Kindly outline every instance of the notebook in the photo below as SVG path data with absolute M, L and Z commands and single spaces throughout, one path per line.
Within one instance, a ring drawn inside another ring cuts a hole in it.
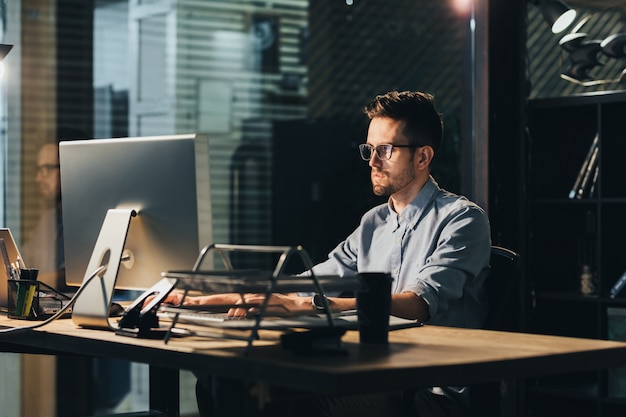
M 0 266 L 0 308 L 5 309 L 8 307 L 8 285 L 7 281 L 10 277 L 12 265 L 24 267 L 23 259 L 11 232 L 9 228 L 0 228 L 0 254 L 2 257 L 2 263 Z

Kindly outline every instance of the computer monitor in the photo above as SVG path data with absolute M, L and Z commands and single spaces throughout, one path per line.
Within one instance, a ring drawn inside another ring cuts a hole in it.
M 130 220 L 124 245 L 124 253 L 130 258 L 120 266 L 115 279 L 115 288 L 145 290 L 161 280 L 161 273 L 168 270 L 192 269 L 201 249 L 212 242 L 212 230 L 208 138 L 202 134 L 85 140 L 61 142 L 59 146 L 66 277 L 67 286 L 80 286 L 87 277 L 95 272 L 87 270 L 92 256 L 109 256 L 104 254 L 94 254 L 94 248 L 101 232 L 116 232 L 102 227 L 105 218 L 112 209 L 131 210 L 137 215 Z

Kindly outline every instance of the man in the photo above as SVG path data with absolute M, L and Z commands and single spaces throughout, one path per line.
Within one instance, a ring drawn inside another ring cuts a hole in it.
M 430 167 L 442 137 L 442 121 L 435 108 L 433 96 L 420 92 L 394 92 L 377 97 L 363 109 L 370 120 L 366 143 L 359 148 L 363 160 L 369 161 L 373 191 L 376 195 L 389 197 L 388 202 L 365 213 L 358 228 L 330 253 L 328 260 L 313 267 L 316 274 L 347 276 L 362 272 L 389 272 L 393 279 L 391 313 L 396 316 L 422 321 L 431 324 L 462 327 L 480 327 L 486 318 L 486 303 L 482 288 L 490 257 L 490 229 L 487 217 L 482 209 L 465 198 L 442 190 L 430 175 Z M 389 415 L 457 416 L 465 414 L 466 388 L 436 387 L 412 392 L 319 399 L 295 404 L 296 415 Z M 291 313 L 316 311 L 311 297 L 276 294 L 269 304 Z M 263 299 L 263 295 L 249 294 L 242 301 L 237 294 L 218 294 L 185 299 L 185 304 L 236 303 L 256 304 Z M 355 298 L 328 298 L 331 309 L 338 311 L 357 308 Z M 243 308 L 232 308 L 229 315 L 246 316 L 251 311 Z M 206 398 L 201 385 L 197 397 L 202 410 Z M 181 302 L 180 295 L 172 295 L 170 302 Z
M 61 194 L 59 150 L 58 141 L 82 139 L 86 137 L 81 130 L 68 127 L 60 127 L 57 134 L 60 140 L 44 143 L 38 151 L 36 179 L 43 206 L 38 222 L 29 234 L 22 248 L 27 266 L 39 269 L 38 280 L 42 281 L 56 289 L 63 291 L 68 289 L 65 283 L 65 270 Z
M 45 143 L 40 149 L 38 154 L 36 180 L 43 205 L 43 209 L 35 227 L 31 232 L 23 248 L 25 259 L 28 265 L 39 269 L 38 279 L 55 288 L 60 288 L 64 286 L 64 255 L 61 205 L 59 160 L 58 143 Z

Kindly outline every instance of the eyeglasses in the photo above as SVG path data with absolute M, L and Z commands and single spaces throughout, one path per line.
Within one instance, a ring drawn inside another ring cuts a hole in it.
M 61 168 L 59 164 L 43 164 L 37 166 L 37 174 L 41 174 L 42 176 L 46 177 L 51 174 L 52 170 Z
M 377 157 L 382 160 L 389 160 L 392 155 L 393 148 L 415 148 L 422 147 L 419 145 L 400 145 L 384 144 L 376 146 L 370 145 L 372 144 L 360 144 L 359 147 L 360 155 L 363 160 L 368 161 L 372 158 L 374 152 L 376 152 Z

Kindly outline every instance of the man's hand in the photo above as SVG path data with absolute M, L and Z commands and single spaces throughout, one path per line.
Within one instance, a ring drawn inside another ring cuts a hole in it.
M 311 313 L 313 308 L 308 297 L 302 297 L 295 295 L 288 295 L 275 293 L 271 296 L 265 311 L 267 314 L 281 316 L 291 316 L 306 313 Z M 258 314 L 265 299 L 265 294 L 243 294 L 235 304 L 244 306 L 231 308 L 228 312 L 228 316 L 239 317 L 244 317 L 251 315 Z
M 169 304 L 177 306 L 183 302 L 183 294 L 176 292 L 170 292 L 167 296 L 162 302 L 164 304 Z M 157 295 L 150 295 L 144 300 L 143 305 L 144 306 L 148 305 Z M 185 305 L 190 297 L 188 296 L 185 300 Z

